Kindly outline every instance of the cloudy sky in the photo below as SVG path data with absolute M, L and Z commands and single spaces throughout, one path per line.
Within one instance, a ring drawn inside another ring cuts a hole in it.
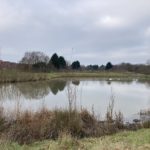
M 56 51 L 59 55 L 64 55 L 69 61 L 78 59 L 83 64 L 104 64 L 108 61 L 115 63 L 127 62 L 136 63 L 145 63 L 147 59 L 150 59 L 150 0 L 0 0 L 0 59 L 8 60 L 17 62 L 21 59 L 26 51 L 42 51 L 50 56 Z

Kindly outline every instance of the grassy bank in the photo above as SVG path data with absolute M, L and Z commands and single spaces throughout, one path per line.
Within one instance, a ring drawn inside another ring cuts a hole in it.
M 20 82 L 33 81 L 48 80 L 62 78 L 93 78 L 110 79 L 110 78 L 113 80 L 131 80 L 135 79 L 142 80 L 150 80 L 150 75 L 139 74 L 127 72 L 111 72 L 107 71 L 99 72 L 64 72 L 59 72 L 43 73 L 25 72 L 20 71 L 16 70 L 1 70 L 0 73 L 0 81 L 1 83 L 10 82 Z
M 77 140 L 68 135 L 64 135 L 57 140 L 53 141 L 51 140 L 47 140 L 40 142 L 36 142 L 30 145 L 22 145 L 22 146 L 16 143 L 11 143 L 7 141 L 0 141 L 0 149 L 7 150 L 53 150 L 149 150 L 150 148 L 150 129 L 140 129 L 142 130 L 134 131 L 126 131 L 109 136 L 107 136 L 100 138 L 88 138 Z
M 1 70 L 0 73 L 0 83 L 19 82 L 35 81 L 39 81 L 48 80 L 49 78 L 48 74 L 43 73 L 39 73 L 25 72 L 20 71 L 16 70 Z
M 111 79 L 112 80 L 120 80 L 127 81 L 125 80 L 129 81 L 134 79 L 143 80 L 150 80 L 150 75 L 139 74 L 135 73 L 127 72 L 115 72 L 104 71 L 100 72 L 64 72 L 54 73 L 50 73 L 49 76 L 50 79 L 65 78 L 77 78 L 75 77 L 80 78 L 97 78 L 109 80 Z

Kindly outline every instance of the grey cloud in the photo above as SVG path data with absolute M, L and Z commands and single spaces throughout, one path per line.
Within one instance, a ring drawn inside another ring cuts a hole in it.
M 124 61 L 129 61 L 133 63 L 145 63 L 146 59 L 150 58 L 150 38 L 149 34 L 150 22 L 150 8 L 149 10 L 150 0 L 131 0 L 105 0 L 107 1 L 97 0 L 92 1 L 90 0 L 72 0 L 68 2 L 67 0 L 16 0 L 0 0 L 0 44 L 2 56 L 3 59 L 15 61 L 19 61 L 23 55 L 25 51 L 34 50 L 42 51 L 50 55 L 56 51 L 62 55 L 66 55 L 67 59 L 70 60 L 73 54 L 74 59 L 79 59 L 83 64 L 94 63 L 102 64 L 110 60 L 115 63 L 118 63 Z M 72 47 L 74 51 L 72 55 Z

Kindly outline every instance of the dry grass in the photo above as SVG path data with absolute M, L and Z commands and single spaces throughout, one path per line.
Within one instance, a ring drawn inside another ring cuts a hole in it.
M 105 135 L 109 135 L 126 129 L 128 128 L 123 124 L 123 118 L 121 113 L 116 113 L 112 116 L 115 116 L 109 120 L 108 121 L 108 117 L 104 122 L 99 120 L 92 114 L 85 109 L 78 111 L 74 109 L 72 110 L 62 109 L 57 109 L 52 111 L 48 110 L 43 107 L 42 109 L 37 112 L 32 112 L 28 111 L 22 112 L 18 111 L 19 113 L 16 117 L 9 119 L 3 115 L 2 110 L 2 108 L 0 116 L 1 120 L 0 125 L 0 136 L 8 141 L 12 141 L 17 142 L 20 144 L 27 144 L 32 143 L 36 141 L 41 141 L 51 139 L 56 140 L 54 139 L 59 139 L 62 133 L 66 133 L 70 135 L 72 137 L 78 139 L 88 137 L 100 137 Z M 132 128 L 130 126 L 130 130 L 135 126 L 132 126 Z M 147 125 L 143 125 L 144 128 Z M 136 129 L 138 129 L 137 127 L 136 125 Z
M 74 110 L 64 110 L 59 109 L 51 111 L 44 108 L 36 112 L 32 112 L 28 111 L 22 112 L 18 111 L 18 115 L 15 115 L 16 117 L 9 119 L 8 118 L 3 116 L 3 115 L 0 116 L 1 120 L 0 125 L 0 130 L 1 128 L 0 134 L 6 139 L 11 141 L 15 141 L 21 144 L 27 143 L 31 143 L 38 140 L 52 139 L 56 139 L 58 138 L 60 133 L 65 133 L 65 132 L 69 133 L 72 137 L 80 138 L 87 137 L 98 137 L 106 134 L 110 134 L 115 132 L 118 131 L 118 123 L 119 119 L 117 122 L 117 127 L 114 121 L 114 123 L 103 122 L 102 124 L 93 114 L 89 113 L 86 109 L 80 111 Z
M 54 139 L 54 140 L 59 138 L 61 133 L 67 133 L 72 137 L 78 139 L 88 137 L 101 137 L 101 136 L 115 133 L 124 129 L 138 129 L 142 125 L 138 126 L 132 126 L 128 128 L 123 124 L 123 116 L 121 112 L 114 112 L 114 98 L 113 94 L 112 94 L 110 103 L 107 110 L 106 117 L 104 121 L 99 120 L 94 114 L 85 109 L 77 110 L 76 107 L 76 89 L 71 89 L 73 88 L 69 87 L 68 88 L 69 109 L 56 109 L 52 111 L 47 109 L 43 105 L 43 108 L 36 112 L 28 111 L 21 112 L 19 103 L 17 104 L 16 109 L 13 114 L 12 112 L 10 117 L 4 115 L 4 111 L 1 107 L 0 112 L 0 136 L 9 141 L 17 142 L 20 144 L 27 144 L 32 143 L 36 141 L 42 141 L 48 139 Z M 144 128 L 144 123 L 143 126 Z

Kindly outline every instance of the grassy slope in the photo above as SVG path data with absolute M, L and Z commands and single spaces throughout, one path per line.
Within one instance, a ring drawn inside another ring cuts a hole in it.
M 18 144 L 14 143 L 8 144 L 10 143 L 2 142 L 0 144 L 0 150 L 150 150 L 150 129 L 140 129 L 142 130 L 134 131 L 122 132 L 114 135 L 102 137 L 103 138 L 88 138 L 80 140 L 76 140 L 69 137 L 71 136 L 64 136 L 56 141 L 49 141 L 37 142 L 31 145 L 29 145 L 19 146 Z
M 66 72 L 50 73 L 48 74 L 48 78 L 50 79 L 65 78 L 79 78 L 77 77 L 82 78 L 94 78 L 107 79 L 112 78 L 112 80 L 121 80 L 125 81 L 128 80 L 126 81 L 130 80 L 128 81 L 135 79 L 142 80 L 146 81 L 147 79 L 149 82 L 150 78 L 150 75 L 139 74 L 135 73 L 127 72 L 113 72 L 105 71 L 107 72 L 103 71 L 105 72 Z
M 32 81 L 47 80 L 60 78 L 75 77 L 80 77 L 89 78 L 87 77 L 94 78 L 99 78 L 106 79 L 111 78 L 115 80 L 116 78 L 118 81 L 118 77 L 121 80 L 131 80 L 135 78 L 142 80 L 150 80 L 150 75 L 139 74 L 127 72 L 111 72 L 107 71 L 101 72 L 66 72 L 57 72 L 45 73 L 41 73 L 23 72 L 15 70 L 3 70 L 5 71 L 0 71 L 0 82 L 17 82 Z
M 0 71 L 0 83 L 5 82 L 19 82 L 34 81 L 47 80 L 48 78 L 48 74 L 43 73 L 39 73 L 23 72 L 15 70 L 2 70 L 4 71 Z

